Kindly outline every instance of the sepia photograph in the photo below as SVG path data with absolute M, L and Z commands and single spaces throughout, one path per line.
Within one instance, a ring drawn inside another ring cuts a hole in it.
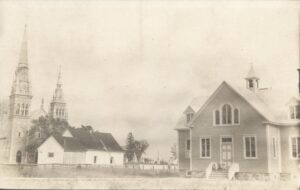
M 0 189 L 52 189 L 153 190 L 300 190 L 300 1 L 294 0 L 232 0 L 228 1 L 188 0 L 63 0 L 59 1 L 53 0 L 0 0 Z

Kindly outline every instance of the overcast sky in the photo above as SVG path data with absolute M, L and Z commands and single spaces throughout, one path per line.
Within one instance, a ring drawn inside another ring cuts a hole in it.
M 188 1 L 154 1 L 150 2 L 134 1 L 68 1 L 0 1 L 0 98 L 8 97 L 12 83 L 14 71 L 18 62 L 21 43 L 25 24 L 27 24 L 30 74 L 33 90 L 33 109 L 38 109 L 42 98 L 44 97 L 47 111 L 56 84 L 58 68 L 61 63 L 63 78 L 63 87 L 68 105 L 69 121 L 72 126 L 91 125 L 100 131 L 112 133 L 122 146 L 129 131 L 138 139 L 147 139 L 150 145 L 147 155 L 156 158 L 158 151 L 161 157 L 169 158 L 170 146 L 177 141 L 176 133 L 173 129 L 182 112 L 194 97 L 212 93 L 223 80 L 245 86 L 244 79 L 252 62 L 261 79 L 262 86 L 271 87 L 284 95 L 297 94 L 298 42 L 298 9 L 295 2 L 286 3 L 266 1 L 262 3 L 247 2 L 215 3 Z

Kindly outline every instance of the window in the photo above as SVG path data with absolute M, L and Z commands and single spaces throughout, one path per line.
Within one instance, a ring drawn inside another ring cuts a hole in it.
M 62 116 L 64 116 L 64 109 L 62 109 Z
M 56 109 L 56 116 L 58 116 L 58 109 Z
M 185 158 L 190 158 L 190 152 L 191 154 L 190 149 L 190 139 L 187 139 L 185 143 Z
M 290 115 L 290 119 L 300 119 L 300 105 L 291 105 L 290 107 L 289 105 Z
M 214 111 L 214 125 L 238 125 L 240 122 L 240 116 L 239 109 L 237 108 L 235 108 L 228 104 L 224 104 L 220 109 Z
M 225 124 L 230 124 L 232 123 L 231 119 L 232 121 L 232 113 L 231 106 L 227 104 L 225 104 L 224 106 L 223 104 L 222 111 L 222 123 Z
M 294 106 L 289 106 L 290 112 L 290 119 L 295 119 L 295 111 Z
M 94 156 L 94 158 L 93 163 L 97 163 L 97 156 Z
M 277 138 L 276 137 L 272 137 L 272 154 L 273 158 L 277 158 L 277 149 L 278 145 Z
M 190 140 L 188 140 L 190 139 L 186 140 L 186 150 L 190 150 Z
M 17 104 L 16 114 L 19 115 L 20 113 L 20 104 Z
M 238 109 L 235 108 L 234 111 L 234 124 L 238 124 L 239 122 L 239 113 Z
M 26 104 L 25 107 L 25 113 L 24 113 L 26 117 L 28 114 L 28 104 Z
M 210 138 L 200 138 L 200 158 L 210 158 Z
M 48 152 L 48 156 L 49 158 L 53 158 L 54 157 L 54 153 L 52 152 Z
M 257 150 L 256 143 L 256 137 L 254 136 L 247 136 L 245 137 L 244 138 L 244 157 L 247 158 L 257 158 L 257 152 L 256 148 Z
M 220 124 L 220 112 L 221 111 L 217 110 L 215 112 L 215 124 L 218 125 Z
M 253 80 L 249 80 L 249 88 L 253 88 L 254 86 Z
M 18 132 L 18 136 L 21 137 L 21 132 Z
M 113 164 L 114 161 L 114 157 L 110 157 L 110 164 Z
M 24 113 L 25 109 L 24 111 L 25 107 L 23 103 L 22 105 L 21 112 L 22 117 L 24 114 Z
M 225 142 L 231 143 L 232 142 L 232 138 L 230 137 L 223 137 L 222 140 L 222 142 L 227 143 Z
M 188 113 L 187 116 L 187 124 L 193 117 L 193 113 Z
M 300 159 L 300 137 L 292 137 L 291 140 L 292 158 Z

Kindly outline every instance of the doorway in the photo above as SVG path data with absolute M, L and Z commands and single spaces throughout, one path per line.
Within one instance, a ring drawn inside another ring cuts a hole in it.
M 221 147 L 220 145 L 221 166 L 224 169 L 228 169 L 231 165 L 233 161 L 233 138 L 231 137 L 221 137 Z

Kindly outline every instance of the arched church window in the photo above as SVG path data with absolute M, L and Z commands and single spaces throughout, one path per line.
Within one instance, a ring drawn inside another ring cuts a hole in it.
M 239 110 L 235 108 L 234 111 L 234 124 L 238 124 L 239 122 Z
M 230 105 L 226 104 L 224 106 L 223 104 L 222 111 L 222 124 L 231 124 L 232 122 L 232 109 Z
M 218 125 L 220 124 L 220 112 L 221 111 L 217 110 L 215 112 L 215 124 Z
M 29 107 L 27 103 L 25 106 L 25 116 L 29 115 L 28 114 L 28 107 Z
M 17 104 L 16 113 L 16 115 L 19 115 L 20 113 L 20 104 Z
M 24 104 L 22 104 L 21 113 L 22 116 L 24 116 L 25 108 Z

